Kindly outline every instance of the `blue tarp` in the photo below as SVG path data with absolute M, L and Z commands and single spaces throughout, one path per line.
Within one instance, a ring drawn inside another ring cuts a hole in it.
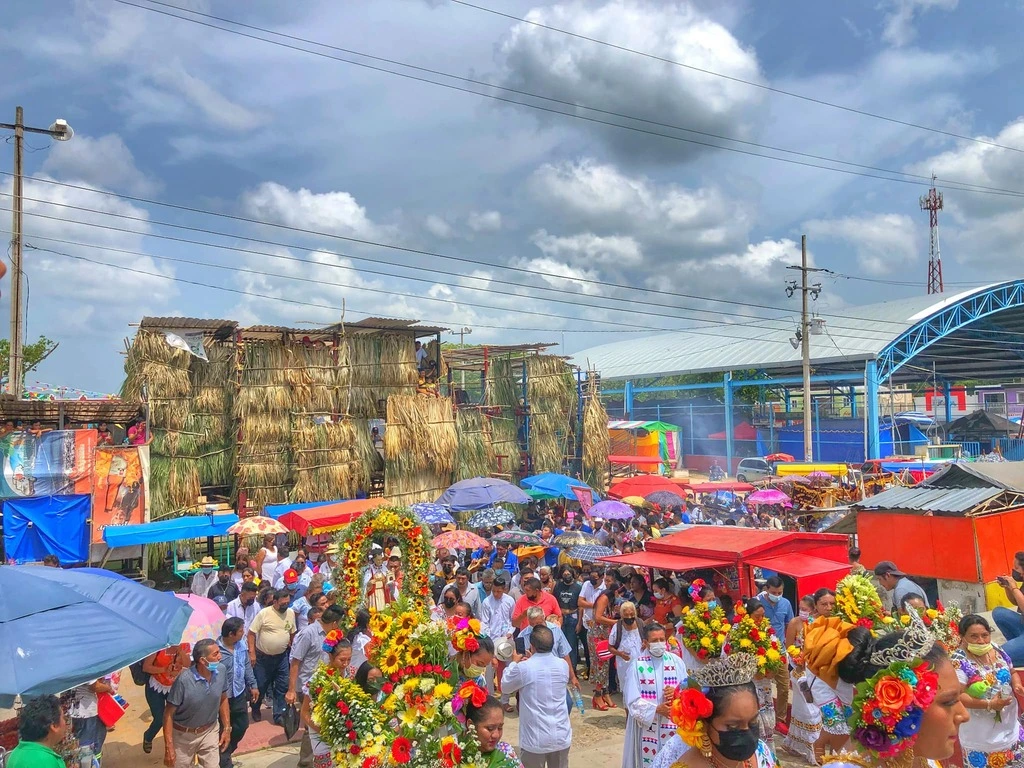
M 229 527 L 238 522 L 238 516 L 234 514 L 189 516 L 149 523 L 123 526 L 111 526 L 104 529 L 104 540 L 110 548 L 162 543 L 186 539 L 226 535 Z
M 334 500 L 330 501 L 324 501 L 292 504 L 270 505 L 265 506 L 265 515 L 274 519 L 277 519 L 286 514 L 298 511 L 315 508 L 338 503 L 346 500 Z
M 812 436 L 815 461 L 858 464 L 865 460 L 863 424 L 852 420 L 836 421 L 825 424 L 817 435 Z M 902 455 L 913 455 L 916 446 L 927 444 L 927 437 L 912 423 L 897 423 L 895 434 L 891 424 L 885 423 L 879 428 L 879 450 L 881 456 Z M 768 451 L 769 430 L 758 429 L 758 449 L 763 455 L 767 452 L 782 452 L 797 456 L 804 456 L 803 425 L 795 425 L 775 428 L 774 432 L 777 448 Z M 833 428 L 841 425 L 849 425 L 844 428 Z
M 582 480 L 564 475 L 553 473 L 544 473 L 525 478 L 519 482 L 523 488 L 559 498 L 575 501 L 576 497 L 571 490 L 574 487 L 585 488 L 592 492 L 595 502 L 601 500 L 599 494 Z
M 47 496 L 34 498 L 10 499 L 4 502 L 3 529 L 6 557 L 18 563 L 39 562 L 48 554 L 55 554 L 62 565 L 86 562 L 89 558 L 89 519 L 91 511 L 91 495 L 72 495 L 68 496 Z

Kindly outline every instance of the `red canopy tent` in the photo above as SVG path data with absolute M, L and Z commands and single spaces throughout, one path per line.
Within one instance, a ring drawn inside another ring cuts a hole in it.
M 613 498 L 620 499 L 629 496 L 636 496 L 645 497 L 657 491 L 668 491 L 679 495 L 681 489 L 681 485 L 668 478 L 657 475 L 638 475 L 615 484 L 608 490 L 608 495 Z
M 303 536 L 319 535 L 344 527 L 368 510 L 390 503 L 387 499 L 374 498 L 344 501 L 305 509 L 300 509 L 281 516 L 278 520 L 285 526 Z
M 748 422 L 744 421 L 734 427 L 733 432 L 733 439 L 738 440 L 756 440 L 758 436 L 757 429 Z M 708 439 L 722 440 L 726 439 L 726 431 L 723 431 L 708 435 Z
M 848 541 L 846 535 L 764 530 L 726 526 L 695 525 L 676 533 L 646 542 L 646 551 L 605 558 L 601 561 L 678 571 L 706 568 L 720 569 L 724 566 L 736 567 L 739 585 L 733 597 L 752 596 L 758 592 L 753 582 L 753 568 L 758 567 L 788 576 L 796 581 L 796 589 L 791 598 L 808 594 L 824 586 L 834 588 L 839 579 L 849 573 L 847 558 Z

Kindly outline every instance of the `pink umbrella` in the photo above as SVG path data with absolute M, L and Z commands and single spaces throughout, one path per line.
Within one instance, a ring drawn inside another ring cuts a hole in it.
M 787 507 L 792 507 L 790 497 L 781 491 L 776 489 L 770 488 L 756 491 L 748 495 L 745 500 L 747 504 L 760 505 L 781 505 Z
M 478 549 L 488 544 L 487 540 L 470 531 L 460 529 L 441 533 L 432 540 L 433 548 L 460 549 Z
M 220 636 L 225 617 L 218 605 L 211 599 L 191 594 L 176 594 L 175 596 L 185 601 L 194 609 L 182 634 L 181 642 L 193 645 L 201 639 L 216 639 Z

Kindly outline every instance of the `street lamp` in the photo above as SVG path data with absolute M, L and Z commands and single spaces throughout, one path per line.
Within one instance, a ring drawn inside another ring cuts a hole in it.
M 472 333 L 472 328 L 463 326 L 457 332 L 453 332 L 453 334 L 458 333 L 460 337 L 460 349 L 464 344 L 464 337 Z M 465 389 L 465 370 L 460 371 L 460 385 L 463 391 Z
M 22 107 L 17 106 L 14 124 L 0 123 L 0 129 L 13 130 L 15 152 L 12 197 L 12 231 L 10 257 L 12 268 L 11 285 L 10 346 L 7 392 L 20 400 L 23 395 L 23 348 L 22 271 L 23 172 L 23 142 L 25 133 L 44 134 L 58 141 L 69 141 L 75 133 L 64 119 L 57 119 L 47 129 L 25 126 Z

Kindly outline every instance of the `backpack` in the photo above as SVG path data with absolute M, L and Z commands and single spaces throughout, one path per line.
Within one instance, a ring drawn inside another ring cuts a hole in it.
M 144 687 L 148 682 L 150 675 L 143 670 L 143 660 L 139 660 L 128 667 L 133 681 L 136 685 Z

